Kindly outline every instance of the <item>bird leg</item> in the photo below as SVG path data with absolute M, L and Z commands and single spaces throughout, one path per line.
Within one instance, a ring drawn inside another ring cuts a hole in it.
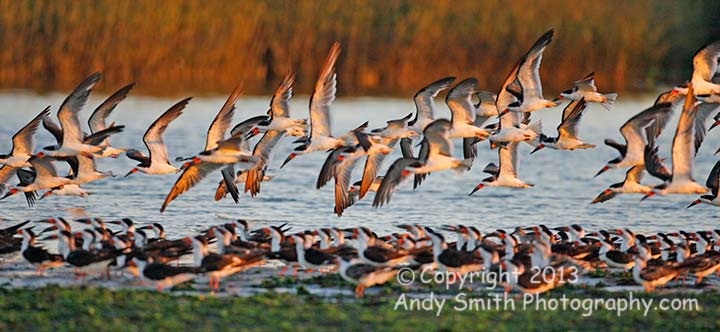
M 364 295 L 364 289 L 365 287 L 361 284 L 360 284 L 356 286 L 355 293 L 356 298 L 362 298 Z
M 284 266 L 283 266 L 278 274 L 278 276 L 282 276 L 287 272 L 288 268 L 288 266 L 286 265 Z

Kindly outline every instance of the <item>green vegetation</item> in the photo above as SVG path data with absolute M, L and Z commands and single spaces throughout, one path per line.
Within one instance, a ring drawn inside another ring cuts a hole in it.
M 704 331 L 717 330 L 720 325 L 720 297 L 714 292 L 687 295 L 699 299 L 700 311 L 650 311 L 647 317 L 637 310 L 626 312 L 619 317 L 613 311 L 601 311 L 585 318 L 578 312 L 522 310 L 514 311 L 478 311 L 460 312 L 446 309 L 438 318 L 430 311 L 393 311 L 396 297 L 386 296 L 355 301 L 342 299 L 321 299 L 312 296 L 271 293 L 244 298 L 203 296 L 178 296 L 147 291 L 127 290 L 115 291 L 99 288 L 63 288 L 52 287 L 32 290 L 0 290 L 0 331 L 218 331 L 222 330 L 253 331 L 312 331 L 316 330 L 361 331 L 375 330 L 406 331 L 424 330 L 429 331 L 577 331 L 581 330 L 612 331 L 640 330 L 647 331 Z M 593 298 L 615 296 L 601 292 L 594 292 Z M 659 295 L 638 295 L 643 298 L 661 299 Z M 559 297 L 562 292 L 552 292 L 552 297 Z
M 98 0 L 59 1 L 55 0 L 18 1 L 0 0 L 0 88 L 28 88 L 40 91 L 70 88 L 92 71 L 101 70 L 106 78 L 99 88 L 109 90 L 129 81 L 138 81 L 138 89 L 146 93 L 177 94 L 188 91 L 226 93 L 243 80 L 248 93 L 269 93 L 284 73 L 292 69 L 298 73 L 297 92 L 309 94 L 319 67 L 331 43 L 336 40 L 342 41 L 343 51 L 339 64 L 340 94 L 410 94 L 429 81 L 448 75 L 476 76 L 484 89 L 495 90 L 521 53 L 543 32 L 551 27 L 556 29 L 556 39 L 546 53 L 543 64 L 546 90 L 550 96 L 591 71 L 596 71 L 598 83 L 605 91 L 638 90 L 652 88 L 659 82 L 675 83 L 688 77 L 693 51 L 720 34 L 720 2 L 712 0 L 683 2 L 643 0 L 616 1 L 500 0 L 475 1 L 399 0 L 300 1 L 289 0 L 234 1 L 208 0 L 134 1 Z

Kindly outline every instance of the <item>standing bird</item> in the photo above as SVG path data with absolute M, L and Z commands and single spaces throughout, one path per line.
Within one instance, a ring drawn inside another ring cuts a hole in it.
M 602 94 L 597 91 L 594 79 L 594 72 L 591 72 L 582 79 L 571 83 L 574 86 L 570 89 L 562 91 L 554 101 L 555 102 L 563 99 L 576 100 L 584 99 L 587 102 L 600 103 L 608 112 L 612 107 L 617 97 L 617 93 Z
M 310 122 L 311 130 L 310 135 L 303 144 L 295 148 L 293 152 L 287 157 L 281 166 L 281 168 L 298 155 L 311 153 L 317 151 L 325 151 L 337 148 L 346 145 L 345 141 L 341 138 L 332 137 L 331 129 L 330 106 L 335 99 L 337 88 L 337 76 L 335 70 L 335 65 L 340 53 L 340 45 L 337 41 L 332 46 L 318 77 L 310 102 Z
M 150 156 L 146 156 L 141 152 L 135 149 L 130 149 L 126 151 L 126 155 L 130 158 L 140 162 L 137 166 L 129 171 L 125 176 L 126 177 L 139 171 L 146 174 L 161 174 L 176 173 L 180 171 L 169 162 L 168 157 L 167 148 L 163 139 L 163 135 L 169 124 L 180 116 L 192 97 L 188 97 L 180 101 L 171 107 L 152 123 L 143 136 L 143 140 Z
M 567 105 L 563 112 L 562 120 L 560 124 L 557 128 L 558 133 L 558 137 L 548 137 L 540 133 L 539 143 L 531 153 L 532 154 L 546 147 L 557 150 L 569 150 L 594 148 L 595 144 L 589 144 L 582 141 L 577 137 L 578 133 L 578 129 L 583 113 L 587 106 L 586 101 L 582 99 L 578 101 L 573 101 Z

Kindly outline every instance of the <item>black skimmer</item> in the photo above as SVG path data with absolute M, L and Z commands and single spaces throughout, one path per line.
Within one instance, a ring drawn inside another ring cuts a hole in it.
M 658 287 L 661 287 L 678 276 L 678 270 L 664 265 L 656 266 L 647 266 L 647 262 L 640 256 L 634 258 L 634 265 L 632 272 L 633 280 L 645 289 L 648 293 Z
M 702 196 L 691 203 L 687 207 L 689 208 L 693 206 L 698 204 L 703 203 L 716 206 L 720 206 L 720 198 L 718 192 L 720 185 L 720 160 L 714 166 L 709 175 L 706 182 L 707 187 L 711 189 L 711 194 L 702 195 Z
M 77 249 L 75 239 L 77 235 L 66 231 L 61 231 L 60 242 L 62 245 L 62 250 L 61 254 L 66 262 L 75 268 L 76 276 L 82 276 L 97 273 L 107 273 L 109 264 L 117 257 L 118 252 L 94 252 L 90 250 L 92 238 L 88 237 L 93 232 L 82 232 L 83 240 L 83 248 Z
M 136 84 L 133 82 L 121 88 L 110 96 L 97 107 L 89 118 L 88 123 L 91 133 L 92 134 L 96 134 L 101 133 L 114 126 L 113 122 L 109 127 L 106 123 L 107 119 L 117 106 L 121 102 L 125 99 L 130 91 Z M 106 136 L 97 146 L 103 149 L 101 153 L 95 155 L 96 158 L 101 158 L 108 157 L 117 158 L 118 155 L 125 151 L 125 149 L 120 149 L 110 146 L 109 140 Z
M 645 149 L 645 166 L 649 173 L 668 182 L 657 186 L 643 197 L 643 199 L 659 194 L 663 195 L 670 194 L 704 194 L 708 189 L 694 181 L 692 174 L 695 156 L 704 138 L 705 132 L 704 121 L 717 107 L 713 104 L 701 103 L 697 106 L 692 91 L 693 89 L 691 85 L 679 120 L 672 146 L 672 173 L 668 171 L 657 156 L 657 150 L 652 139 L 652 133 L 648 133 L 648 145 Z
M 83 133 L 78 114 L 82 109 L 86 102 L 93 88 L 100 79 L 100 73 L 94 73 L 87 78 L 77 86 L 73 92 L 65 99 L 60 108 L 57 115 L 60 122 L 61 131 L 54 134 L 56 138 L 63 137 L 59 142 L 59 146 L 46 147 L 43 151 L 36 154 L 40 157 L 47 155 L 53 157 L 72 157 L 81 154 L 88 155 L 102 153 L 103 147 L 99 146 L 105 139 L 111 135 L 122 131 L 125 126 L 112 126 L 106 129 L 86 137 Z
M 387 126 L 380 129 L 373 130 L 372 134 L 381 137 L 380 143 L 389 148 L 393 148 L 397 143 L 399 139 L 408 139 L 419 136 L 417 131 L 409 127 L 408 122 L 412 115 L 408 114 L 405 118 L 387 121 Z M 368 191 L 372 191 L 376 192 L 383 178 L 377 176 L 380 168 L 388 153 L 368 153 L 368 154 L 363 171 L 362 179 L 359 185 L 359 199 L 362 199 Z
M 500 166 L 496 173 L 482 180 L 482 182 L 475 186 L 469 195 L 473 195 L 474 193 L 487 186 L 495 187 L 528 188 L 534 186 L 533 184 L 527 183 L 521 180 L 517 176 L 517 171 L 516 167 L 518 159 L 517 153 L 518 145 L 517 143 L 513 143 L 505 147 L 500 147 L 498 150 Z M 491 167 L 487 172 L 494 171 L 494 167 Z M 493 164 L 487 166 L 495 166 Z
M 625 141 L 625 145 L 610 139 L 605 139 L 605 144 L 618 150 L 621 156 L 607 162 L 606 165 L 595 174 L 596 177 L 610 169 L 616 168 L 629 167 L 640 165 L 644 165 L 644 151 L 647 143 L 645 129 L 651 126 L 654 128 L 654 137 L 657 138 L 669 121 L 673 113 L 673 103 L 659 103 L 637 114 L 624 123 L 620 128 L 620 132 Z
M 294 74 L 288 74 L 283 79 L 275 91 L 270 106 L 268 113 L 270 117 L 270 123 L 265 127 L 266 132 L 254 147 L 253 155 L 260 156 L 257 164 L 245 172 L 245 177 L 244 181 L 245 185 L 244 191 L 249 192 L 254 197 L 260 192 L 260 183 L 266 180 L 265 172 L 269 165 L 272 151 L 285 134 L 292 136 L 301 136 L 305 134 L 305 128 L 307 120 L 290 118 L 289 102 L 293 95 Z M 237 175 L 234 182 L 241 182 Z
M 247 255 L 229 254 L 221 254 L 209 252 L 207 245 L 207 238 L 201 236 L 191 238 L 193 249 L 193 260 L 195 266 L 203 268 L 209 278 L 209 284 L 212 290 L 217 290 L 221 279 L 262 263 L 264 255 L 263 251 L 248 251 Z
M 131 259 L 135 263 L 140 276 L 145 280 L 154 282 L 157 290 L 161 291 L 166 288 L 169 288 L 182 283 L 187 282 L 197 277 L 198 274 L 205 272 L 203 268 L 192 266 L 171 266 L 160 263 L 153 262 L 151 257 L 143 255 L 137 255 Z
M 497 143 L 492 143 L 497 139 L 503 142 L 498 150 L 500 163 L 500 167 L 496 174 L 483 180 L 483 183 L 478 184 L 470 194 L 471 195 L 478 190 L 482 189 L 485 185 L 521 188 L 525 188 L 533 186 L 517 178 L 516 167 L 518 161 L 517 152 L 518 145 L 520 141 L 524 141 L 533 144 L 543 129 L 540 121 L 527 125 L 529 117 L 521 121 L 519 112 L 509 112 L 510 107 L 517 108 L 520 104 L 518 97 L 518 84 L 518 71 L 523 59 L 518 62 L 506 78 L 496 98 L 496 108 L 500 114 L 507 114 L 503 116 L 499 115 L 500 119 L 499 124 L 499 131 L 490 137 L 491 143 L 491 147 Z
M 392 195 L 395 191 L 397 186 L 413 173 L 409 168 L 420 168 L 423 164 L 420 160 L 413 158 L 401 158 L 394 161 L 384 176 L 375 196 L 373 202 L 373 207 L 379 207 L 389 202 Z
M 395 266 L 411 262 L 414 257 L 409 251 L 395 249 L 383 244 L 372 231 L 364 227 L 357 230 L 359 242 L 358 249 L 358 256 L 365 263 L 377 266 Z
M 319 175 L 316 188 L 320 189 L 325 184 L 333 177 L 335 181 L 335 213 L 340 217 L 346 208 L 354 204 L 358 195 L 354 191 L 354 186 L 351 186 L 351 180 L 352 172 L 359 158 L 365 155 L 369 158 L 373 158 L 377 155 L 386 155 L 393 150 L 362 131 L 367 127 L 367 122 L 352 130 L 352 133 L 358 142 L 357 146 L 345 146 L 334 150 L 328 155 Z
M 449 88 L 456 77 L 446 77 L 435 81 L 422 88 L 414 95 L 413 99 L 416 109 L 414 118 L 407 124 L 417 132 L 423 132 L 428 125 L 435 120 L 435 112 L 436 108 L 434 100 L 440 92 Z M 401 139 L 401 150 L 404 158 L 413 158 L 414 154 L 412 144 L 412 140 L 410 137 Z M 414 188 L 417 188 L 428 174 L 415 174 Z M 420 159 L 424 159 L 429 151 L 425 145 L 425 148 L 420 151 L 418 157 Z
M 451 111 L 451 128 L 449 134 L 449 138 L 474 138 L 480 140 L 487 138 L 490 134 L 490 132 L 474 125 L 476 114 L 476 109 L 473 103 L 472 98 L 479 92 L 477 79 L 473 78 L 469 78 L 460 82 L 454 87 L 450 89 L 446 97 L 446 103 Z M 474 155 L 464 155 L 464 158 L 468 159 L 475 156 Z M 468 147 L 464 146 L 462 151 L 466 151 Z M 474 144 L 474 140 L 468 142 Z
M 480 128 L 485 128 L 484 126 L 488 119 L 496 117 L 498 113 L 496 105 L 496 95 L 493 93 L 483 91 L 476 93 L 479 103 L 474 106 L 476 110 L 475 119 L 473 123 L 474 126 Z M 475 159 L 477 152 L 477 148 L 475 144 L 481 140 L 474 138 L 463 138 L 463 155 L 465 159 Z
M 336 256 L 315 248 L 310 244 L 309 248 L 306 249 L 306 238 L 300 235 L 293 235 L 292 237 L 294 240 L 299 264 L 304 267 L 307 272 L 311 272 L 315 270 L 321 272 L 331 269 L 335 263 Z
M 384 177 L 373 202 L 373 206 L 377 207 L 389 202 L 390 197 L 397 186 L 408 176 L 412 173 L 417 174 L 425 174 L 433 172 L 451 169 L 458 172 L 468 171 L 472 163 L 471 159 L 461 160 L 452 157 L 453 145 L 449 137 L 449 133 L 451 126 L 451 121 L 444 119 L 437 119 L 427 126 L 424 132 L 423 144 L 427 154 L 420 159 L 403 157 L 395 161 L 388 170 Z
M 71 184 L 73 180 L 65 177 L 58 176 L 56 168 L 52 163 L 53 159 L 49 157 L 41 157 L 33 156 L 29 161 L 35 172 L 35 176 L 33 182 L 29 183 L 25 181 L 19 185 L 12 188 L 0 199 L 3 199 L 15 194 L 20 191 L 26 193 L 46 189 L 50 189 L 62 186 L 66 184 Z
M 423 132 L 423 139 L 427 148 L 427 158 L 419 158 L 423 162 L 423 166 L 414 169 L 413 173 L 420 174 L 452 169 L 458 172 L 461 172 L 469 169 L 471 163 L 467 160 L 460 160 L 452 157 L 453 145 L 450 139 L 449 134 L 452 127 L 452 122 L 445 119 L 439 119 L 430 123 Z
M 586 149 L 595 148 L 594 144 L 585 143 L 577 137 L 580 121 L 587 105 L 584 99 L 577 101 L 573 101 L 568 104 L 564 110 L 561 123 L 557 127 L 558 137 L 550 137 L 540 134 L 539 143 L 531 153 L 532 154 L 546 147 L 557 150 L 565 150 Z
M 693 274 L 696 279 L 695 284 L 697 285 L 701 283 L 703 278 L 713 274 L 720 268 L 720 254 L 716 251 L 709 251 L 705 248 L 710 244 L 702 237 L 700 237 L 698 243 L 698 251 L 694 256 L 690 256 L 689 248 L 684 248 L 681 246 L 677 247 L 678 252 L 676 259 L 677 263 L 676 267 L 680 273 L 684 275 L 687 273 Z
M 32 120 L 12 136 L 12 151 L 8 154 L 0 155 L 0 187 L 0 194 L 4 189 L 5 184 L 14 174 L 17 169 L 24 167 L 32 167 L 28 160 L 32 157 L 34 146 L 34 136 L 42 119 L 46 118 L 50 111 L 50 107 L 48 106 Z
M 150 155 L 146 156 L 141 152 L 135 149 L 129 149 L 125 152 L 128 158 L 138 161 L 139 164 L 128 172 L 125 176 L 126 177 L 139 171 L 146 174 L 161 174 L 176 173 L 180 171 L 169 162 L 167 148 L 163 139 L 163 135 L 169 124 L 180 116 L 192 97 L 188 97 L 180 101 L 171 107 L 152 123 L 143 136 L 143 141 Z
M 364 289 L 377 285 L 381 285 L 395 278 L 399 270 L 397 267 L 381 266 L 377 266 L 364 263 L 357 259 L 340 256 L 337 258 L 339 275 L 345 280 L 356 285 L 355 292 L 355 296 L 358 298 L 364 297 Z
M 280 260 L 284 265 L 278 275 L 283 275 L 287 270 L 289 266 L 293 266 L 293 276 L 297 276 L 298 264 L 298 257 L 295 245 L 292 241 L 292 237 L 288 239 L 291 241 L 286 241 L 283 230 L 280 227 L 272 226 L 261 230 L 271 236 L 271 248 L 270 252 L 267 256 L 267 258 Z
M 618 194 L 623 193 L 640 193 L 645 194 L 649 193 L 652 189 L 651 187 L 640 184 L 645 170 L 645 165 L 637 165 L 630 168 L 627 172 L 623 182 L 616 183 L 611 185 L 597 196 L 590 204 L 602 203 L 613 198 Z
M 460 275 L 483 270 L 484 264 L 482 257 L 475 254 L 474 248 L 468 251 L 460 249 L 456 247 L 449 247 L 445 240 L 443 235 L 435 232 L 426 227 L 426 232 L 430 237 L 433 244 L 432 249 L 435 262 L 439 269 Z
M 94 156 L 86 156 L 80 155 L 75 157 L 71 163 L 73 167 L 72 172 L 73 170 L 72 184 L 80 185 L 86 183 L 99 180 L 108 177 L 114 177 L 115 175 L 109 171 L 102 172 L 97 170 Z
M 22 246 L 22 239 L 14 237 L 18 232 L 21 228 L 30 222 L 30 220 L 20 223 L 0 230 L 0 261 L 4 260 L 16 255 L 20 250 Z
M 500 263 L 500 267 L 507 279 L 505 291 L 508 292 L 512 288 L 516 288 L 523 293 L 536 294 L 540 294 L 551 290 L 557 286 L 562 281 L 559 274 L 548 274 L 536 276 L 536 273 L 525 268 L 523 264 L 515 260 L 505 259 Z
M 35 180 L 36 175 L 33 169 L 28 170 L 24 169 L 17 169 L 16 174 L 19 180 L 18 185 L 16 186 L 23 187 L 32 184 Z M 38 195 L 36 191 L 28 191 L 24 193 L 25 197 L 29 208 L 30 207 L 34 206 L 36 201 L 42 199 L 44 195 L 38 199 Z M 53 189 L 49 190 L 52 191 Z
M 242 92 L 242 86 L 238 86 L 230 95 L 225 103 L 216 116 L 208 130 L 206 143 L 204 151 L 193 157 L 183 165 L 184 171 L 177 180 L 160 208 L 160 213 L 164 212 L 169 203 L 177 197 L 194 186 L 210 173 L 224 166 L 230 165 L 231 166 L 239 162 L 250 162 L 257 159 L 248 151 L 245 151 L 242 147 L 246 141 L 245 133 L 237 133 L 227 140 L 226 133 L 231 123 L 235 108 L 235 104 Z
M 92 192 L 88 192 L 76 184 L 67 184 L 60 187 L 50 189 L 40 196 L 39 201 L 51 195 L 60 196 L 71 196 L 86 197 L 92 194 Z
M 599 253 L 599 259 L 607 264 L 608 267 L 613 268 L 617 268 L 626 271 L 633 267 L 635 263 L 634 258 L 634 254 L 615 249 L 612 243 L 606 241 L 602 241 Z
M 505 108 L 500 112 L 499 117 L 511 111 L 522 113 L 527 113 L 546 108 L 558 106 L 555 102 L 545 99 L 542 92 L 542 88 L 539 71 L 543 53 L 548 44 L 552 41 L 554 30 L 551 29 L 543 34 L 533 45 L 521 59 L 518 65 L 517 76 L 517 83 L 520 85 L 522 97 L 519 106 L 513 109 Z
M 309 111 L 310 117 L 310 125 L 311 129 L 310 134 L 301 146 L 296 147 L 293 151 L 285 160 L 281 166 L 281 168 L 298 155 L 306 154 L 317 151 L 324 151 L 338 148 L 346 145 L 345 139 L 333 137 L 331 131 L 331 126 L 330 107 L 335 98 L 337 90 L 337 76 L 335 70 L 335 65 L 341 50 L 340 45 L 337 41 L 332 46 L 321 70 L 311 98 Z
M 558 101 L 563 99 L 576 100 L 584 99 L 586 102 L 599 103 L 608 111 L 611 109 L 617 97 L 617 93 L 611 93 L 607 94 L 599 93 L 595 84 L 594 77 L 595 73 L 591 72 L 582 79 L 571 83 L 573 87 L 570 89 L 562 91 L 554 101 Z
M 720 41 L 715 41 L 704 46 L 697 51 L 693 57 L 693 74 L 690 82 L 692 86 L 692 92 L 697 96 L 708 96 L 716 100 L 708 100 L 708 102 L 720 102 L 720 84 L 713 81 L 713 77 L 717 71 L 720 57 Z
M 36 274 L 42 274 L 43 271 L 48 268 L 59 267 L 63 265 L 64 261 L 62 256 L 58 254 L 52 254 L 45 249 L 35 244 L 37 236 L 31 229 L 33 227 L 20 230 L 17 232 L 22 235 L 23 239 L 22 240 L 21 251 L 22 255 L 27 261 L 36 266 Z

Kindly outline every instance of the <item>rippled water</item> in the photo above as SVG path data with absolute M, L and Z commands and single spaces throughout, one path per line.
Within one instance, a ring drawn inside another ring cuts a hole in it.
M 219 172 L 175 200 L 163 215 L 158 210 L 178 175 L 151 176 L 138 173 L 128 178 L 110 178 L 83 186 L 94 194 L 85 199 L 73 197 L 51 197 L 28 209 L 21 195 L 0 202 L 1 227 L 11 221 L 58 216 L 130 217 L 139 222 L 162 222 L 171 235 L 187 234 L 223 221 L 217 215 L 250 219 L 256 226 L 288 222 L 297 229 L 331 225 L 345 227 L 364 225 L 382 232 L 395 231 L 394 224 L 413 222 L 435 225 L 460 223 L 476 225 L 485 230 L 541 223 L 552 225 L 577 223 L 590 227 L 629 227 L 642 230 L 695 229 L 717 228 L 719 209 L 705 205 L 688 209 L 684 208 L 696 196 L 682 195 L 656 197 L 641 203 L 638 195 L 622 195 L 604 204 L 590 205 L 590 201 L 610 184 L 624 180 L 624 170 L 614 170 L 594 179 L 593 175 L 608 160 L 616 157 L 617 152 L 601 144 L 605 137 L 621 138 L 617 128 L 627 119 L 652 103 L 652 97 L 631 99 L 621 97 L 611 113 L 594 104 L 586 113 L 580 128 L 580 137 L 599 146 L 589 151 L 555 151 L 546 149 L 529 157 L 530 146 L 521 144 L 519 170 L 520 178 L 537 186 L 529 189 L 487 188 L 470 197 L 466 195 L 485 175 L 480 170 L 490 161 L 497 162 L 497 154 L 482 143 L 474 168 L 468 173 L 459 176 L 451 172 L 433 173 L 416 192 L 408 182 L 394 195 L 389 206 L 378 209 L 370 207 L 372 195 L 348 209 L 340 219 L 333 212 L 333 185 L 316 191 L 315 180 L 326 154 L 320 153 L 298 157 L 282 170 L 277 168 L 291 149 L 290 139 L 285 139 L 275 152 L 270 171 L 275 179 L 263 185 L 259 197 L 243 196 L 238 206 L 229 198 L 220 202 L 213 201 L 214 190 L 220 178 Z M 181 117 L 169 127 L 166 136 L 170 157 L 191 155 L 203 149 L 207 127 L 226 98 L 220 96 L 194 99 Z M 333 106 L 333 132 L 340 134 L 369 119 L 371 128 L 384 125 L 384 120 L 401 117 L 415 110 L 411 99 L 347 98 L 337 100 Z M 112 139 L 113 146 L 143 148 L 141 136 L 152 121 L 177 100 L 131 96 L 113 114 L 112 121 L 126 125 L 126 131 Z M 6 92 L 0 95 L 0 151 L 10 151 L 12 134 L 47 105 L 59 106 L 65 96 L 60 94 L 42 95 Z M 709 134 L 698 155 L 694 178 L 703 184 L 716 159 L 712 154 L 720 143 L 720 131 Z M 239 101 L 236 119 L 262 114 L 268 109 L 269 97 L 245 97 Z M 116 159 L 102 159 L 98 168 L 123 175 L 136 163 L 123 157 Z M 553 136 L 560 117 L 560 109 L 536 112 L 543 121 L 546 133 Z M 291 111 L 293 117 L 307 117 L 307 97 L 295 97 Z M 661 139 L 661 155 L 670 157 L 670 148 L 675 122 L 671 122 Z M 82 116 L 87 119 L 93 107 L 103 100 L 94 95 Z M 41 129 L 38 146 L 50 145 L 52 137 Z M 443 104 L 437 116 L 449 116 L 449 112 Z M 388 158 L 385 167 L 400 154 L 397 150 Z M 359 179 L 362 165 L 358 164 L 355 175 Z M 646 182 L 658 182 L 647 175 Z M 456 148 L 455 153 L 459 157 L 462 151 Z

